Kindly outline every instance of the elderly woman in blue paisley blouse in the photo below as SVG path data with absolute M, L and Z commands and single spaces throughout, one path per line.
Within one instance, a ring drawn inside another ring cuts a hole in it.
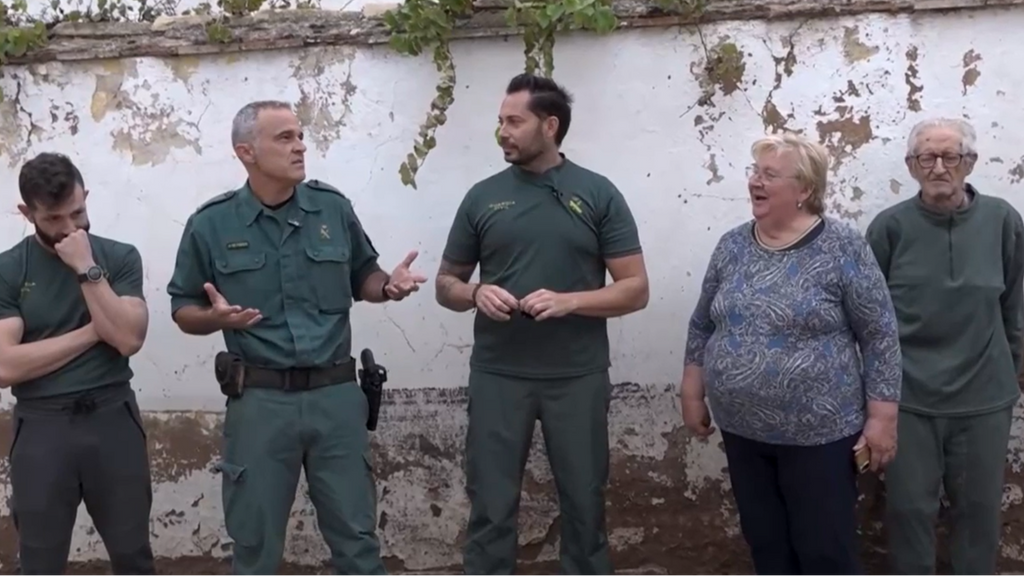
M 895 455 L 897 410 L 901 389 L 901 356 L 895 315 L 885 280 L 863 236 L 856 230 L 823 214 L 829 158 L 822 146 L 795 134 L 769 136 L 754 143 L 748 185 L 754 219 L 725 233 L 714 249 L 689 327 L 681 389 L 682 410 L 686 426 L 702 437 L 713 432 L 708 403 L 721 430 L 742 531 L 758 574 L 862 574 L 856 537 L 857 469 L 854 456 L 863 450 L 872 470 L 881 469 Z

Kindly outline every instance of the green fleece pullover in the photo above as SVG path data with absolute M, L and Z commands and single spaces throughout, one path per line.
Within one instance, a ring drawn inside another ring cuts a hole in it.
M 1017 376 L 1021 371 L 1024 321 L 1024 223 L 1018 211 L 1002 198 L 983 195 L 968 184 L 969 205 L 953 212 L 940 212 L 925 205 L 918 195 L 882 211 L 869 226 L 866 236 L 885 275 L 897 315 L 904 366 L 901 409 L 926 415 L 961 416 L 988 413 L 1014 404 L 1020 396 Z

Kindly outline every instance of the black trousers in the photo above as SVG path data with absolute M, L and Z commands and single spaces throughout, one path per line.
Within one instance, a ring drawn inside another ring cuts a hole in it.
M 152 498 L 150 471 L 145 435 L 134 393 L 128 384 L 120 384 L 73 395 L 17 402 L 14 409 L 14 435 L 10 455 L 10 475 L 12 486 L 12 513 L 20 542 L 19 557 L 22 574 L 63 574 L 66 568 L 78 507 L 83 501 L 108 551 L 114 574 L 155 574 L 153 556 L 150 545 L 149 520 Z
M 756 574 L 862 574 L 857 538 L 856 506 L 858 497 L 853 449 L 859 434 L 820 446 L 793 446 L 766 444 L 722 431 L 733 491 L 739 514 L 742 533 L 750 548 Z

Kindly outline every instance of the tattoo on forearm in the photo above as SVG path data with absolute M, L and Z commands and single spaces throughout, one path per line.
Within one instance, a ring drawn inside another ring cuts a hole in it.
M 436 291 L 440 294 L 447 296 L 455 285 L 459 283 L 468 283 L 472 275 L 476 265 L 471 265 L 457 264 L 442 260 L 438 271 L 436 283 Z

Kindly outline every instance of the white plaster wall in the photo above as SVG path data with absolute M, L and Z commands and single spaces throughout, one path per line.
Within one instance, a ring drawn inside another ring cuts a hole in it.
M 173 60 L 143 58 L 69 65 L 59 63 L 4 70 L 3 93 L 18 96 L 2 105 L 0 160 L 0 246 L 9 246 L 31 230 L 16 211 L 18 170 L 23 160 L 46 149 L 69 153 L 81 167 L 88 183 L 93 231 L 136 244 L 145 258 L 152 321 L 148 341 L 134 362 L 142 404 L 149 409 L 219 408 L 223 403 L 211 379 L 211 359 L 222 342 L 219 336 L 200 338 L 181 335 L 170 320 L 166 288 L 183 222 L 202 201 L 242 183 L 245 177 L 228 144 L 233 112 L 250 99 L 311 100 L 315 122 L 308 127 L 308 175 L 336 185 L 349 195 L 389 269 L 410 249 L 421 250 L 415 266 L 433 277 L 454 210 L 468 186 L 505 166 L 492 134 L 507 79 L 522 69 L 521 45 L 514 39 L 461 42 L 454 49 L 459 74 L 456 101 L 419 176 L 419 191 L 402 186 L 396 174 L 430 102 L 436 75 L 430 61 L 399 56 L 385 47 L 359 49 L 344 47 Z M 664 29 L 564 38 L 557 45 L 556 75 L 577 97 L 573 123 L 564 148 L 568 156 L 609 176 L 626 195 L 638 221 L 651 275 L 651 306 L 629 318 L 610 322 L 616 381 L 669 382 L 678 378 L 686 325 L 709 253 L 720 234 L 750 216 L 743 171 L 750 142 L 765 131 L 759 113 L 774 84 L 776 58 L 787 53 L 781 41 L 799 25 L 754 21 L 704 27 L 708 43 L 727 36 L 747 51 L 743 90 L 714 97 L 715 108 L 690 108 L 701 93 L 690 69 L 703 53 L 690 30 Z M 967 115 L 979 129 L 980 161 L 973 180 L 983 192 L 1004 196 L 1024 211 L 1020 180 L 1009 173 L 1024 154 L 1022 91 L 1024 71 L 1013 63 L 1010 48 L 1024 23 L 1024 10 L 989 10 L 965 16 L 868 16 L 853 20 L 808 22 L 794 36 L 794 70 L 771 95 L 781 113 L 795 116 L 788 126 L 816 134 L 816 122 L 868 116 L 874 137 L 842 161 L 831 190 L 837 203 L 863 227 L 878 210 L 915 192 L 901 160 L 912 123 L 930 114 Z M 380 306 L 358 305 L 353 315 L 356 347 L 369 346 L 390 367 L 393 387 L 457 386 L 463 384 L 471 337 L 471 316 L 450 313 L 435 304 L 430 284 L 410 301 Z M 906 52 L 917 45 L 922 112 L 907 112 Z M 962 86 L 964 54 L 970 50 L 981 56 L 976 85 Z M 856 26 L 864 59 L 851 62 L 850 46 L 836 30 Z M 853 110 L 844 116 L 834 110 L 845 105 Z M 845 95 L 851 82 L 860 96 Z M 842 147 L 844 135 L 831 136 Z M 708 121 L 695 127 L 697 115 Z
M 1024 26 L 1024 10 L 990 10 L 964 14 L 913 16 L 876 15 L 832 21 L 722 23 L 702 27 L 708 45 L 727 37 L 746 53 L 742 90 L 713 97 L 714 106 L 694 106 L 702 92 L 690 68 L 705 52 L 693 30 L 659 29 L 561 38 L 557 45 L 555 76 L 576 95 L 573 123 L 563 150 L 572 160 L 606 174 L 625 193 L 637 219 L 651 277 L 651 303 L 645 311 L 610 323 L 615 380 L 666 385 L 679 379 L 687 324 L 710 252 L 721 233 L 750 217 L 744 173 L 750 143 L 766 131 L 762 113 L 769 98 L 791 128 L 822 136 L 842 157 L 833 178 L 831 211 L 864 227 L 879 210 L 916 192 L 902 161 L 912 123 L 931 115 L 967 115 L 979 130 L 980 160 L 972 181 L 982 192 L 1002 196 L 1024 211 L 1023 69 L 1014 63 L 1011 49 Z M 43 150 L 70 154 L 86 178 L 93 232 L 136 244 L 144 257 L 151 322 L 147 344 L 132 364 L 144 410 L 221 410 L 224 402 L 212 378 L 212 360 L 223 339 L 184 336 L 171 322 L 166 289 L 183 223 L 200 203 L 245 181 L 228 143 L 231 117 L 248 100 L 272 98 L 305 103 L 308 176 L 332 183 L 349 195 L 388 269 L 413 248 L 421 252 L 415 266 L 433 278 L 455 208 L 471 184 L 505 167 L 492 135 L 506 82 L 523 68 L 520 39 L 463 41 L 453 49 L 459 72 L 455 103 L 418 178 L 419 191 L 401 186 L 397 172 L 431 100 L 436 76 L 432 62 L 395 55 L 390 49 L 338 47 L 201 58 L 127 60 L 5 68 L 0 84 L 7 98 L 0 109 L 0 246 L 9 246 L 31 231 L 16 210 L 18 169 L 24 160 Z M 472 318 L 439 308 L 430 284 L 409 301 L 379 306 L 357 304 L 353 317 L 356 350 L 368 346 L 391 371 L 391 387 L 461 387 L 467 373 Z M 219 533 L 219 480 L 211 474 L 197 473 L 184 482 L 158 486 L 154 517 L 192 508 L 192 501 L 205 493 L 203 509 L 176 523 L 154 523 L 158 555 L 180 555 L 208 549 L 195 539 Z M 102 549 L 82 513 L 78 557 L 85 558 Z M 908 110 L 908 74 L 919 87 L 920 113 Z M 292 558 L 310 553 L 305 540 L 289 549 Z M 721 479 L 717 453 L 706 475 Z M 792 34 L 792 75 L 783 65 Z M 907 59 L 916 46 L 917 63 Z

